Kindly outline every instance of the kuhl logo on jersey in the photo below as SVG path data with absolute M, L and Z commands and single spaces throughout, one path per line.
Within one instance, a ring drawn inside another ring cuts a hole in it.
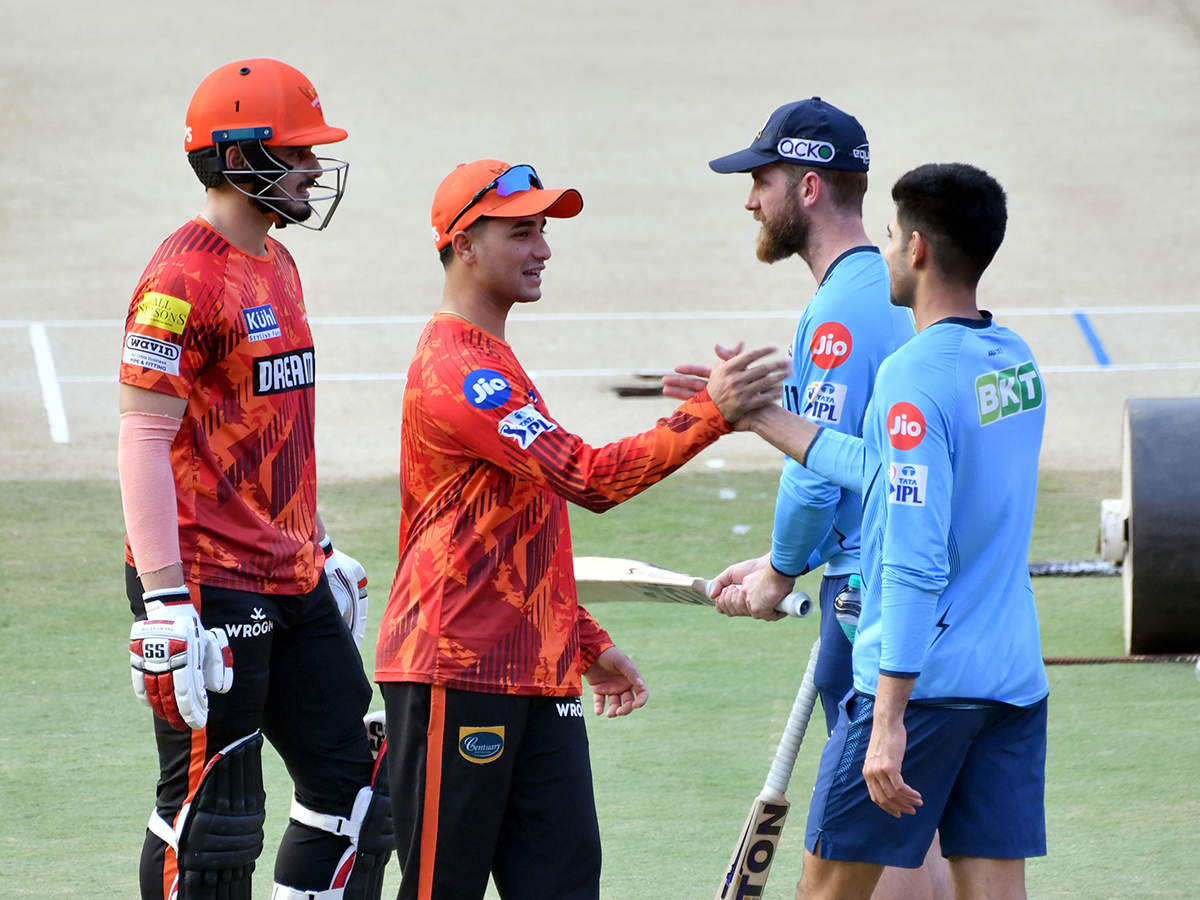
M 469 762 L 482 765 L 498 759 L 503 753 L 505 737 L 505 726 L 491 726 L 489 727 L 460 727 L 458 744 L 460 755 Z
M 248 333 L 248 340 L 253 341 L 265 340 L 280 337 L 281 333 L 276 317 L 269 303 L 261 306 L 243 309 L 242 314 Z
M 499 434 L 512 439 L 523 449 L 527 449 L 541 434 L 558 429 L 557 425 L 547 419 L 532 405 L 527 405 L 505 416 L 499 423 L 498 428 Z
M 259 396 L 274 394 L 311 387 L 315 384 L 315 358 L 313 348 L 306 348 L 295 351 L 254 359 L 254 395 Z
M 126 336 L 122 361 L 127 364 L 134 365 L 173 375 L 179 375 L 181 350 L 179 346 L 153 338 L 131 333 Z
M 1034 361 L 1030 360 L 1017 366 L 984 374 L 977 378 L 975 384 L 980 424 L 984 426 L 1016 414 L 1042 406 L 1044 396 L 1039 374 Z
M 888 502 L 894 504 L 924 507 L 925 501 L 928 467 L 924 465 L 890 463 L 889 468 L 889 491 Z
M 814 422 L 834 424 L 839 423 L 845 402 L 847 385 L 821 381 L 810 384 L 806 390 L 806 398 L 803 416 Z
M 897 450 L 911 450 L 920 444 L 924 437 L 926 429 L 926 423 L 923 415 L 917 407 L 908 402 L 898 402 L 892 406 L 888 413 L 886 421 L 890 442 Z
M 507 380 L 498 372 L 488 369 L 479 369 L 471 372 L 464 380 L 463 385 L 464 397 L 475 407 L 481 409 L 492 409 L 500 407 L 507 403 L 511 396 L 511 387 Z
M 815 366 L 820 369 L 829 370 L 841 365 L 848 359 L 852 349 L 852 340 L 849 330 L 840 323 L 831 321 L 822 324 L 815 329 L 810 344 L 810 355 Z

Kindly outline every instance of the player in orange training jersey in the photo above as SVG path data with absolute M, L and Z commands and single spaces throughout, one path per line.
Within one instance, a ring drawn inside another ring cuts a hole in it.
M 786 361 L 752 366 L 774 348 L 741 353 L 715 369 L 709 387 L 645 433 L 593 449 L 555 420 L 505 340 L 505 319 L 514 305 L 538 301 L 549 249 L 543 231 L 546 217 L 574 217 L 583 207 L 578 191 L 544 189 L 533 168 L 483 159 L 455 168 L 436 191 L 431 218 L 446 277 L 442 307 L 425 328 L 408 373 L 402 414 L 400 561 L 379 635 L 375 673 L 385 699 L 395 830 L 403 877 L 399 895 L 404 900 L 468 900 L 483 897 L 490 873 L 505 900 L 596 898 L 599 890 L 600 845 L 581 701 L 581 676 L 590 681 L 596 714 L 625 715 L 646 703 L 647 689 L 636 666 L 577 602 L 566 501 L 603 512 L 661 480 L 733 427 L 743 413 L 778 399 Z
M 260 750 L 264 734 L 284 758 L 295 786 L 291 817 L 276 857 L 274 900 L 379 898 L 391 841 L 385 778 L 379 778 L 363 722 L 372 693 L 358 649 L 365 620 L 366 578 L 361 565 L 330 546 L 317 513 L 314 444 L 315 352 L 293 257 L 267 233 L 290 223 L 323 229 L 341 198 L 347 163 L 316 158 L 312 146 L 344 140 L 346 131 L 326 125 L 316 90 L 300 71 L 271 59 L 251 59 L 220 67 L 202 81 L 188 108 L 185 142 L 189 160 L 208 193 L 203 212 L 164 241 L 144 272 L 128 309 L 121 368 L 120 482 L 127 529 L 127 591 L 135 618 L 130 644 L 134 690 L 153 709 L 160 768 L 157 797 L 141 857 L 141 896 L 158 900 L 247 900 L 263 837 L 263 795 Z

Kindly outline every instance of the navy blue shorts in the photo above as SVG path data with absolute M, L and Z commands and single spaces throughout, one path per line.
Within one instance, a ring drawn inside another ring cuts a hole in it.
M 805 843 L 807 850 L 822 858 L 912 868 L 921 866 L 936 830 L 940 835 L 942 855 L 1003 859 L 1027 858 L 1046 855 L 1044 802 L 1047 699 L 1025 708 L 1002 704 L 964 708 L 910 704 L 906 711 L 907 746 L 901 772 L 906 783 L 921 793 L 923 803 L 914 816 L 891 817 L 871 800 L 862 771 L 871 733 L 874 698 L 852 692 L 841 705 L 838 722 L 824 749 L 810 808 Z
M 837 722 L 840 703 L 853 688 L 852 661 L 852 645 L 837 620 L 834 608 L 834 600 L 849 581 L 850 575 L 836 575 L 822 577 L 819 596 L 821 647 L 814 675 L 814 683 L 818 690 L 826 720 L 826 732 L 831 734 Z

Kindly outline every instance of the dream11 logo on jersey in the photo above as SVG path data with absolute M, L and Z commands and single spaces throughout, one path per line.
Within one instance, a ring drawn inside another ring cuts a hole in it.
M 842 365 L 848 358 L 852 349 L 852 338 L 847 328 L 840 323 L 831 321 L 823 324 L 814 329 L 813 337 L 810 343 L 810 354 L 815 367 L 827 371 Z

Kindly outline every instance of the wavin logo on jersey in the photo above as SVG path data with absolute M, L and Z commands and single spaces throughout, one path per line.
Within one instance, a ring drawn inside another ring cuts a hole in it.
M 498 433 L 512 439 L 523 449 L 527 449 L 541 434 L 558 429 L 556 423 L 547 419 L 532 405 L 528 405 L 514 411 L 503 418 L 498 425 Z
M 502 755 L 504 748 L 505 726 L 493 726 L 491 727 L 460 727 L 458 746 L 460 755 L 469 762 L 482 765 L 494 761 Z
M 837 155 L 834 147 L 830 142 L 793 138 L 782 138 L 777 144 L 777 151 L 780 156 L 792 160 L 821 164 L 827 164 Z
M 893 504 L 923 507 L 925 502 L 928 469 L 926 465 L 890 463 L 889 468 L 889 489 L 888 502 Z
M 128 333 L 126 337 L 122 359 L 124 363 L 178 376 L 180 372 L 181 348 L 177 345 L 135 333 Z
M 1030 360 L 1017 366 L 984 374 L 977 378 L 975 383 L 980 425 L 984 426 L 1016 414 L 1039 407 L 1043 402 L 1044 395 L 1041 380 L 1034 361 Z
M 261 306 L 243 309 L 242 314 L 248 333 L 248 340 L 253 341 L 264 340 L 281 337 L 281 331 L 270 303 Z
M 830 370 L 843 364 L 848 358 L 852 349 L 852 340 L 849 330 L 840 323 L 831 321 L 822 324 L 815 329 L 810 344 L 810 354 L 815 366 L 824 370 Z
M 920 410 L 911 403 L 899 402 L 892 406 L 888 413 L 886 421 L 890 442 L 897 450 L 911 450 L 922 442 L 926 429 L 926 422 Z
M 803 416 L 814 422 L 835 424 L 839 423 L 844 406 L 847 389 L 847 385 L 829 382 L 819 381 L 811 383 L 806 390 L 806 398 Z
M 507 403 L 511 396 L 511 387 L 507 380 L 498 372 L 488 369 L 481 369 L 471 372 L 464 380 L 463 385 L 464 397 L 475 407 L 481 409 L 491 409 L 500 407 Z

